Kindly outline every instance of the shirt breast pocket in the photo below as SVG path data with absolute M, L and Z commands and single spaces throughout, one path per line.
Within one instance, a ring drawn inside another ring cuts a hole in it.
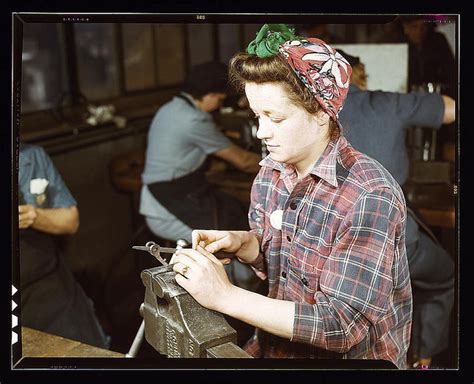
M 288 291 L 291 295 L 291 298 L 311 304 L 315 304 L 315 299 L 314 297 L 319 288 L 319 279 L 322 271 L 314 265 L 308 263 L 304 263 L 297 259 L 290 257 L 288 260 L 288 279 L 287 283 Z

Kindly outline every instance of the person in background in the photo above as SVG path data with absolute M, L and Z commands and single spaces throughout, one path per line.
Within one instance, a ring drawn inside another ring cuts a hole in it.
M 452 97 L 456 97 L 456 65 L 454 55 L 445 36 L 436 30 L 436 26 L 439 21 L 430 16 L 416 15 L 410 16 L 402 16 L 399 18 L 402 25 L 404 35 L 409 46 L 409 62 L 408 85 L 410 90 L 414 90 L 418 87 L 422 87 L 429 83 L 439 84 L 443 93 Z
M 344 135 L 355 148 L 379 161 L 389 171 L 402 187 L 409 176 L 409 162 L 405 139 L 407 129 L 414 125 L 438 129 L 444 124 L 452 123 L 455 119 L 455 102 L 449 96 L 423 92 L 399 93 L 367 90 L 367 76 L 364 65 L 358 58 L 340 50 L 339 52 L 347 59 L 353 68 L 349 90 L 344 109 L 339 116 L 345 128 Z M 432 357 L 444 350 L 448 345 L 451 314 L 454 298 L 454 263 L 450 256 L 432 236 L 431 231 L 425 233 L 423 224 L 412 210 L 408 209 L 405 240 L 414 296 L 414 321 L 412 329 L 412 337 L 409 360 L 413 367 L 430 366 Z
M 57 243 L 57 237 L 76 233 L 79 227 L 79 213 L 76 202 L 47 153 L 39 146 L 20 143 L 19 152 L 19 204 L 18 208 L 19 236 L 21 313 L 21 325 L 102 348 L 109 349 L 110 337 L 105 334 L 100 323 L 95 314 L 93 303 L 76 280 L 64 260 Z
M 261 161 L 261 168 L 253 184 L 248 217 L 251 231 L 193 230 L 193 249 L 182 249 L 172 258 L 177 282 L 203 306 L 247 322 L 256 328 L 256 332 L 244 347 L 253 357 L 282 358 L 377 359 L 390 361 L 400 369 L 406 368 L 406 353 L 409 345 L 412 310 L 411 286 L 405 248 L 406 204 L 399 185 L 382 165 L 354 149 L 341 134 L 341 126 L 338 118 L 348 91 L 351 68 L 343 56 L 319 38 L 299 38 L 286 26 L 265 24 L 245 52 L 236 54 L 230 61 L 230 76 L 245 92 L 259 125 L 257 135 L 266 144 L 270 155 Z M 212 255 L 219 249 L 234 253 L 240 262 L 250 264 L 262 278 L 268 279 L 269 293 L 265 296 L 236 287 L 227 279 L 222 263 Z
M 145 218 L 146 224 L 153 233 L 162 238 L 175 241 L 181 238 L 191 242 L 192 229 L 211 227 L 222 229 L 248 229 L 247 208 L 235 198 L 218 190 L 207 181 L 205 173 L 213 157 L 226 161 L 239 170 L 251 174 L 257 174 L 261 155 L 243 149 L 233 143 L 218 129 L 211 113 L 219 109 L 228 92 L 227 77 L 227 65 L 216 62 L 207 62 L 193 67 L 186 76 L 181 93 L 160 108 L 154 117 L 149 130 L 144 170 L 142 176 L 143 186 L 141 191 L 140 212 Z M 232 263 L 226 267 L 234 281 L 249 288 L 260 283 L 249 268 L 238 263 Z

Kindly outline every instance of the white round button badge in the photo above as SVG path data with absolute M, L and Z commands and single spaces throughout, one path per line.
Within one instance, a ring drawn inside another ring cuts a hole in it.
M 281 230 L 282 226 L 282 222 L 283 210 L 275 210 L 270 216 L 270 222 L 273 228 L 280 230 Z

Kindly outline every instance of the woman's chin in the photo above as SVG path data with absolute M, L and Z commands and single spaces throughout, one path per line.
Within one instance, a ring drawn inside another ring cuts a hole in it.
M 280 154 L 273 152 L 269 151 L 269 155 L 271 159 L 278 162 L 285 163 L 288 159 Z

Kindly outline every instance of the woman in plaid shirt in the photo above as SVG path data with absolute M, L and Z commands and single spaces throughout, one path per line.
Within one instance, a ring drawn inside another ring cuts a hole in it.
M 261 169 L 253 184 L 249 214 L 250 231 L 193 230 L 193 249 L 186 249 L 174 256 L 176 281 L 204 306 L 256 326 L 256 332 L 243 348 L 255 357 L 371 359 L 391 360 L 398 368 L 406 369 L 406 353 L 409 345 L 412 311 L 412 298 L 405 244 L 406 206 L 402 191 L 394 179 L 379 163 L 354 149 L 343 136 L 338 116 L 348 91 L 351 68 L 348 62 L 331 47 L 318 38 L 298 38 L 284 25 L 264 25 L 245 53 L 237 53 L 230 62 L 230 75 L 234 82 L 244 88 L 251 107 L 259 121 L 258 137 L 265 143 L 270 154 L 260 162 Z M 221 262 L 212 255 L 219 249 L 234 253 L 240 262 L 250 264 L 261 278 L 268 278 L 269 291 L 267 296 L 244 290 L 230 283 Z

